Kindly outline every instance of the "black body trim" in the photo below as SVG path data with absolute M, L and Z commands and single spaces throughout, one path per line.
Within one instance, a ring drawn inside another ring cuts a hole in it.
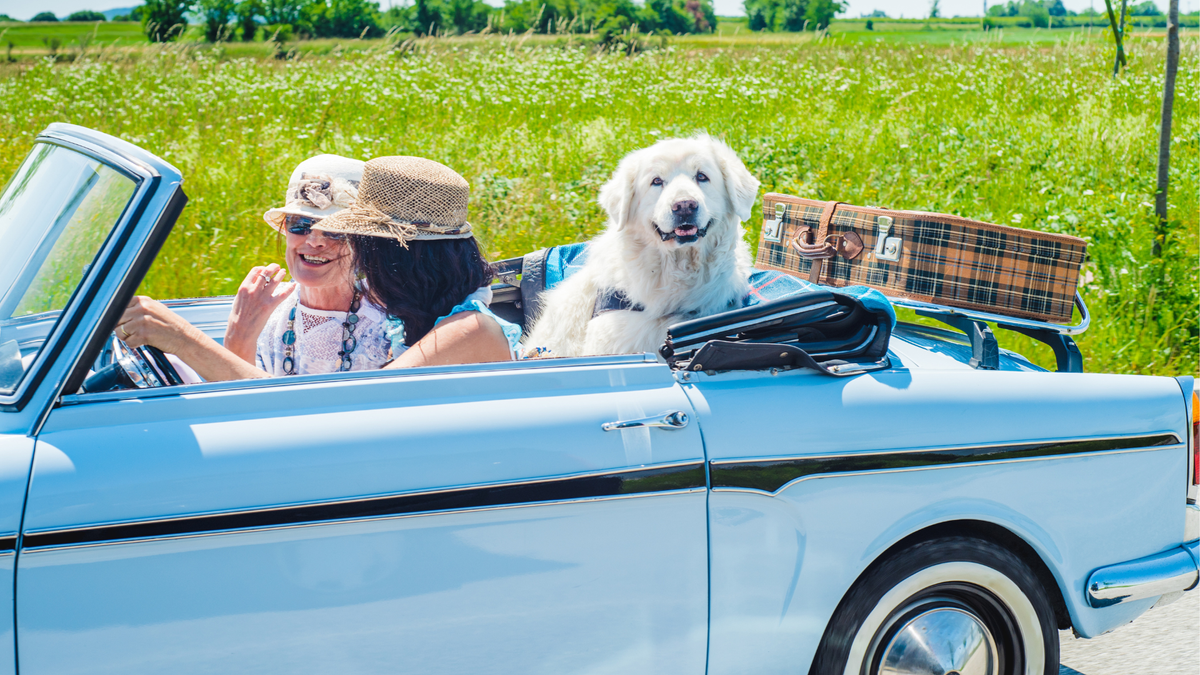
M 75 529 L 25 533 L 22 549 L 96 544 L 141 539 L 278 527 L 325 522 L 387 517 L 435 512 L 524 505 L 545 502 L 609 497 L 706 488 L 704 463 L 698 461 L 686 464 L 548 479 L 531 482 L 506 483 L 427 492 L 372 497 L 347 501 L 330 502 L 245 511 L 201 515 L 163 520 L 104 525 Z
M 16 535 L 12 535 L 8 536 L 4 536 L 0 537 L 0 554 L 15 552 L 17 543 L 17 539 Z
M 794 480 L 811 476 L 936 467 L 957 464 L 1006 461 L 1118 451 L 1174 445 L 1182 443 L 1173 433 L 1161 435 L 1093 440 L 1053 441 L 1008 445 L 967 447 L 851 455 L 742 461 L 715 461 L 711 463 L 711 484 L 714 489 L 725 488 L 750 489 L 773 493 Z

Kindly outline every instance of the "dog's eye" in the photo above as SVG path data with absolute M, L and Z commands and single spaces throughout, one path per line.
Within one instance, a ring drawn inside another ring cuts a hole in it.
M 698 172 L 696 175 L 696 181 L 700 183 L 704 182 L 708 182 L 709 180 L 708 176 L 702 172 Z
M 663 182 L 661 178 L 660 177 L 656 177 L 652 179 L 651 184 L 653 186 L 662 186 Z

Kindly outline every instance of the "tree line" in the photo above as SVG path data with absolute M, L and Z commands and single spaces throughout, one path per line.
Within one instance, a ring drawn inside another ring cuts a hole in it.
M 106 17 L 102 13 L 89 10 L 82 10 L 71 13 L 64 21 L 71 22 L 86 22 L 105 21 Z M 33 16 L 29 21 L 32 22 L 59 22 L 58 18 L 53 12 L 43 11 Z M 18 20 L 14 19 L 6 14 L 0 14 L 0 21 L 11 22 L 18 22 Z
M 825 30 L 836 15 L 845 10 L 847 3 L 842 0 L 744 0 L 743 6 L 748 19 L 749 30 L 760 31 L 782 31 Z
M 611 34 L 633 29 L 650 34 L 671 34 L 705 33 L 715 31 L 717 19 L 710 0 L 646 0 L 641 6 L 629 0 L 507 0 L 502 8 L 494 8 L 479 0 L 416 0 L 412 6 L 390 9 L 385 17 L 396 26 L 420 34 L 479 31 L 490 28 L 499 32 L 574 33 L 592 33 Z
M 382 12 L 373 0 L 148 0 L 135 11 L 151 41 L 172 41 L 186 30 L 189 15 L 201 18 L 207 41 L 239 40 L 253 41 L 260 32 L 272 37 L 282 32 L 295 37 L 379 37 L 392 30 L 423 35 L 461 34 L 484 31 L 554 33 L 614 33 L 632 30 L 654 34 L 704 33 L 715 30 L 717 19 L 710 0 L 646 0 L 641 5 L 628 0 L 507 0 L 502 8 L 493 7 L 480 0 L 419 0 Z
M 992 5 L 987 9 L 987 17 L 1000 17 L 1031 16 L 1045 9 L 1045 14 L 1052 17 L 1081 16 L 1100 16 L 1101 13 L 1093 9 L 1086 9 L 1080 12 L 1067 9 L 1061 0 L 1024 0 L 1018 3 L 1013 0 Z M 1161 16 L 1162 12 L 1152 0 L 1147 0 L 1129 8 L 1129 15 L 1134 16 Z
M 1061 0 L 1009 0 L 1005 3 L 997 3 L 988 7 L 984 21 L 986 26 L 989 19 L 1009 17 L 1021 17 L 1027 19 L 1033 27 L 1045 28 L 1066 26 L 1065 18 L 1078 16 L 1100 18 L 1101 14 L 1093 9 L 1088 9 L 1078 12 L 1066 8 Z M 1130 8 L 1130 15 L 1151 17 L 1163 15 L 1152 0 L 1147 0 Z

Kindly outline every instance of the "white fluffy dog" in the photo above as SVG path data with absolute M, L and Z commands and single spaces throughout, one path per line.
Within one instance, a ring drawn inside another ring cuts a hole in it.
M 526 341 L 526 346 L 548 348 L 553 356 L 654 352 L 663 342 L 670 324 L 735 308 L 747 292 L 751 260 L 741 222 L 749 218 L 760 184 L 725 143 L 705 135 L 690 138 L 664 140 L 626 156 L 599 194 L 599 202 L 609 215 L 607 229 L 590 243 L 585 266 L 544 296 L 542 312 Z

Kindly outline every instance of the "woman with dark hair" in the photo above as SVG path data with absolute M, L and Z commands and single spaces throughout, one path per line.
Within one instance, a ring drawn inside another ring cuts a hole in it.
M 492 268 L 483 257 L 466 219 L 469 186 L 464 178 L 444 165 L 418 157 L 381 157 L 366 162 L 356 201 L 347 209 L 323 220 L 324 230 L 349 234 L 354 267 L 363 278 L 367 300 L 387 310 L 392 361 L 387 368 L 510 360 L 521 336 L 521 328 L 498 317 L 490 311 Z

